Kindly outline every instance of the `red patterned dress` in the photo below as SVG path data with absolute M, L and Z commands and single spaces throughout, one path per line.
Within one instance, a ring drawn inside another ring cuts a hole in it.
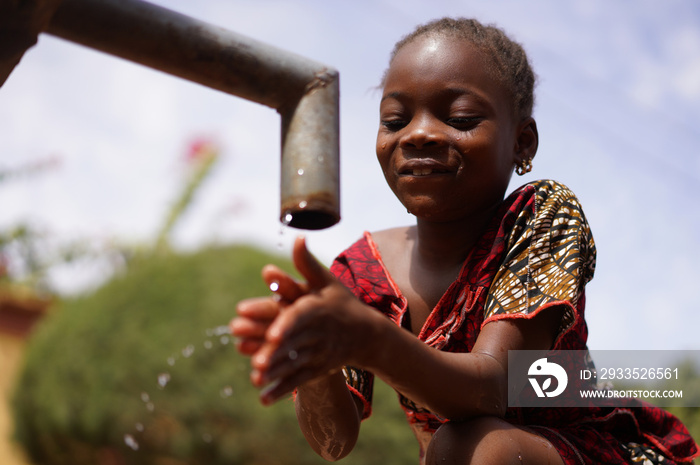
M 505 200 L 466 260 L 458 277 L 449 287 L 426 321 L 418 337 L 432 347 L 449 352 L 470 352 L 484 324 L 498 319 L 530 318 L 543 309 L 554 306 L 561 310 L 561 322 L 554 349 L 567 350 L 586 350 L 587 328 L 584 317 L 585 299 L 584 286 L 593 276 L 595 265 L 595 245 L 588 225 L 577 199 L 569 189 L 553 181 L 539 181 L 522 186 Z M 526 425 L 548 439 L 556 448 L 566 464 L 672 463 L 689 463 L 698 453 L 697 446 L 682 423 L 664 410 L 646 404 L 637 408 L 508 408 L 505 419 L 516 425 Z M 340 255 L 331 266 L 332 273 L 363 302 L 375 308 L 400 326 L 407 325 L 407 301 L 388 273 L 370 233 L 366 234 Z M 408 420 L 420 444 L 422 457 L 433 433 L 445 420 L 400 394 L 399 398 Z M 349 388 L 365 405 L 363 417 L 371 415 L 373 373 L 347 366 L 344 370 Z

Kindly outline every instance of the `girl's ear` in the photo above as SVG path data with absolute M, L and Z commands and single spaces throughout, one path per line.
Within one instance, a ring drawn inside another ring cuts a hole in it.
M 525 160 L 531 160 L 535 157 L 538 147 L 539 139 L 537 127 L 535 120 L 531 117 L 528 117 L 521 121 L 517 129 L 517 133 L 515 151 L 515 161 L 518 166 Z

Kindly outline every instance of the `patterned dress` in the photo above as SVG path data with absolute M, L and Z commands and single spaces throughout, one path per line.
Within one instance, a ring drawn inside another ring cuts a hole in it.
M 505 200 L 467 258 L 457 279 L 452 283 L 427 319 L 418 337 L 428 345 L 443 351 L 470 352 L 484 324 L 501 319 L 530 318 L 546 308 L 554 306 L 561 311 L 561 321 L 554 348 L 562 350 L 586 350 L 587 328 L 584 317 L 585 285 L 593 276 L 595 264 L 595 245 L 587 222 L 577 199 L 569 189 L 553 181 L 539 181 L 522 186 Z M 689 463 L 698 453 L 697 446 L 680 421 L 665 411 L 647 404 L 636 408 L 593 407 L 589 408 L 508 408 L 505 419 L 516 425 L 526 425 L 550 441 L 556 448 L 566 464 L 672 463 Z M 366 234 L 337 258 L 331 268 L 332 273 L 364 303 L 375 308 L 401 327 L 407 325 L 407 302 L 387 271 L 370 233 Z M 420 444 L 422 457 L 433 433 L 445 420 L 400 394 L 401 405 Z M 371 415 L 373 373 L 347 366 L 344 371 L 349 388 L 364 404 L 363 418 Z

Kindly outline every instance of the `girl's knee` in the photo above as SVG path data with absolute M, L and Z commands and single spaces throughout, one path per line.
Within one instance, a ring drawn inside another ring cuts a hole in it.
M 519 445 L 512 433 L 516 428 L 503 420 L 495 417 L 481 417 L 464 421 L 444 423 L 435 433 L 428 448 L 426 455 L 426 465 L 475 464 L 499 464 L 522 463 L 519 451 Z
M 480 417 L 461 422 L 448 422 L 441 426 L 434 435 L 428 448 L 426 456 L 426 465 L 468 464 L 523 465 L 546 463 L 554 465 L 563 465 L 563 461 L 555 448 L 549 441 L 532 431 L 514 426 L 504 420 L 494 417 Z

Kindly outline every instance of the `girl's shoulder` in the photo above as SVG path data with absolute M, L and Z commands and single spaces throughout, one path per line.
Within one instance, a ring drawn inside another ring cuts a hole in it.
M 543 197 L 547 198 L 553 196 L 560 198 L 576 198 L 576 196 L 572 190 L 566 185 L 558 181 L 550 179 L 541 179 L 539 180 L 535 180 L 521 186 L 511 193 L 509 197 L 528 195 L 528 193 L 534 193 L 539 197 Z
M 415 237 L 415 226 L 403 226 L 365 233 L 365 237 L 383 252 L 383 255 L 392 251 L 401 250 L 405 250 L 406 245 L 413 242 Z
M 547 179 L 528 182 L 514 191 L 505 199 L 501 210 L 504 216 L 518 216 L 520 221 L 538 223 L 544 227 L 552 226 L 550 220 L 554 217 L 566 216 L 575 219 L 588 227 L 581 203 L 576 195 L 570 188 L 558 181 Z
M 397 269 L 408 265 L 407 261 L 411 259 L 409 251 L 413 249 L 412 245 L 415 240 L 415 226 L 402 226 L 378 231 L 365 233 L 365 237 L 370 246 L 374 251 L 376 257 L 389 272 L 395 273 Z

